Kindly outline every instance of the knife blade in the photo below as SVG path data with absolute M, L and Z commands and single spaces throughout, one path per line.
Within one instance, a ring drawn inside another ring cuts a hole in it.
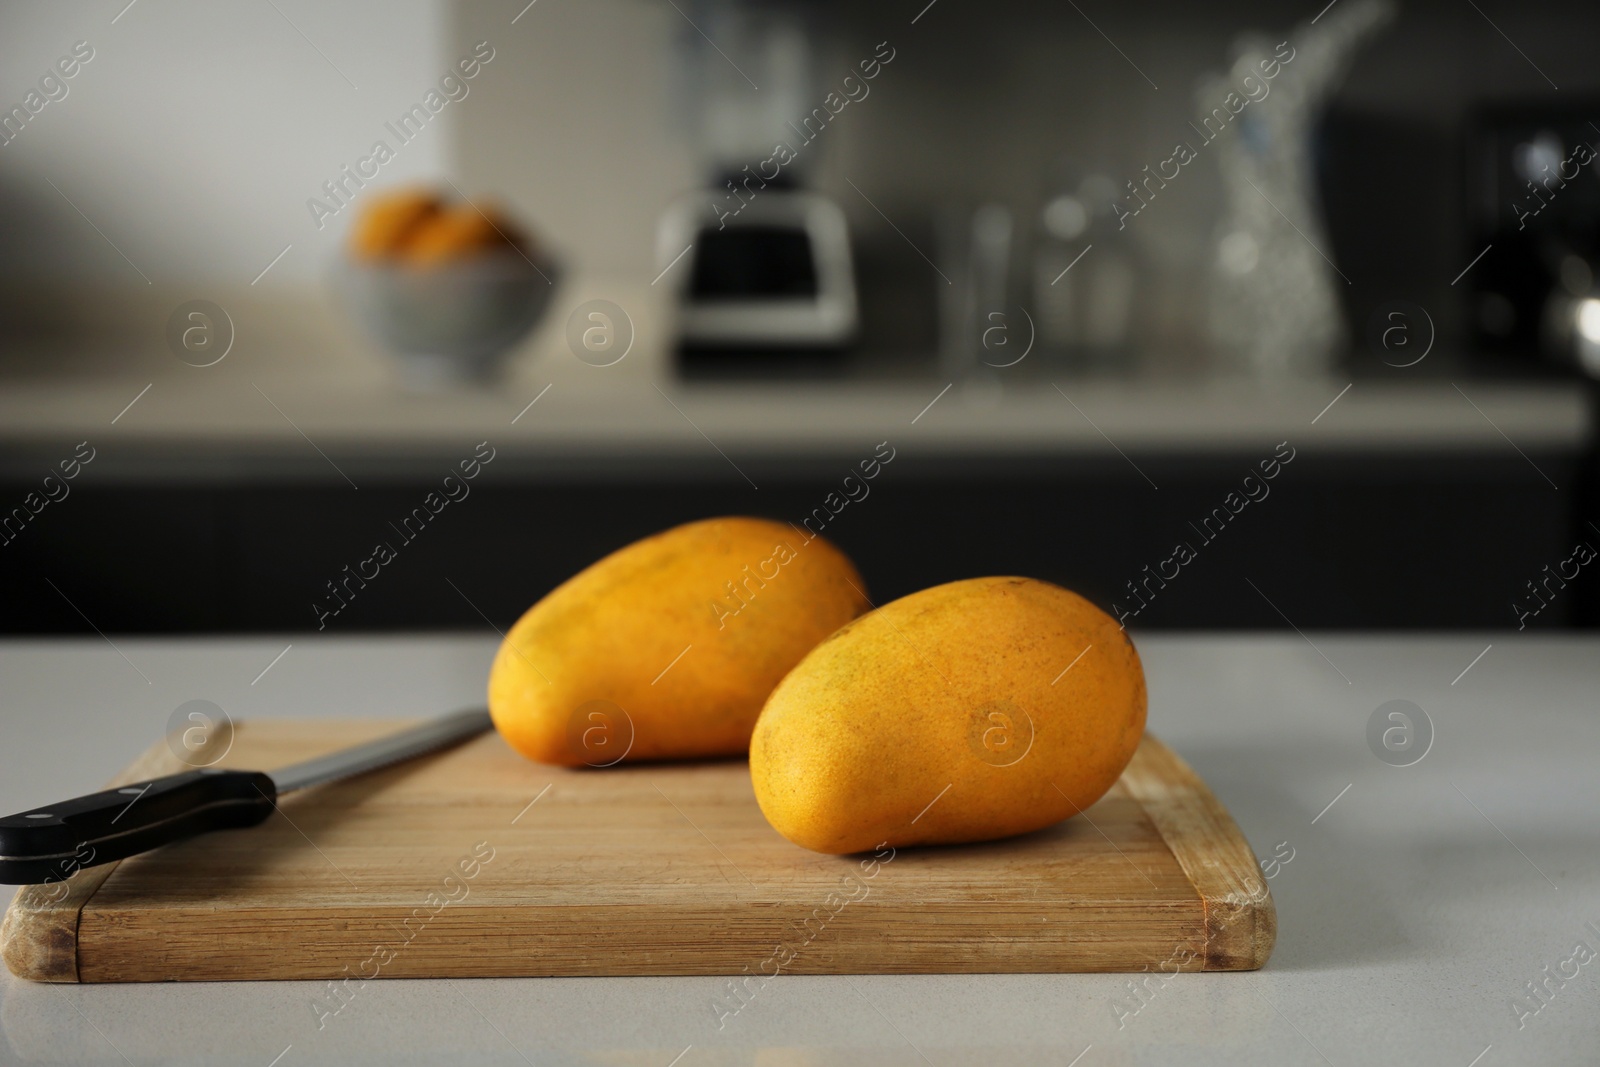
M 255 826 L 274 812 L 280 795 L 376 770 L 457 744 L 492 728 L 487 709 L 473 708 L 446 715 L 394 734 L 270 772 L 207 767 L 121 786 L 0 819 L 0 884 L 40 884 L 63 880 L 78 870 L 117 860 L 215 829 Z

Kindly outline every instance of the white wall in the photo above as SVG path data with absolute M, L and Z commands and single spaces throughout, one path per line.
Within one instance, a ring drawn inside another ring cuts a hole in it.
M 0 5 L 0 110 L 10 111 L 76 41 L 87 41 L 95 55 L 68 83 L 67 97 L 47 104 L 0 153 L 0 280 L 49 287 L 67 279 L 91 287 L 145 286 L 140 271 L 157 285 L 205 283 L 211 290 L 246 286 L 287 245 L 294 246 L 261 281 L 258 289 L 313 284 L 324 279 L 351 213 L 345 212 L 319 232 L 305 204 L 342 165 L 356 163 L 385 132 L 382 125 L 419 100 L 456 58 L 445 46 L 440 0 L 347 0 L 336 6 L 311 0 L 254 0 L 217 4 L 194 0 L 140 0 L 124 12 L 125 0 L 97 0 L 93 3 Z M 470 94 L 441 113 L 380 172 L 379 182 L 425 179 L 445 173 L 451 114 L 478 102 Z M 105 234 L 103 238 L 63 196 Z
M 705 177 L 691 145 L 694 117 L 683 100 L 678 38 L 694 31 L 670 4 L 643 0 L 541 0 L 511 24 L 526 0 L 494 4 L 466 3 L 452 5 L 456 42 L 490 40 L 506 57 L 505 66 L 485 77 L 482 106 L 462 113 L 459 161 L 464 175 L 503 196 L 537 232 L 547 238 L 565 263 L 591 274 L 649 282 L 658 272 L 654 240 L 661 211 L 674 197 L 699 188 Z

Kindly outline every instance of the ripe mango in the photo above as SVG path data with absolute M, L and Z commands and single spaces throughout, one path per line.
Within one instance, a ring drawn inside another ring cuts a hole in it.
M 1046 827 L 1089 807 L 1113 785 L 1139 745 L 1146 718 L 1146 688 L 1140 659 L 1124 631 L 1108 615 L 1075 593 L 1045 582 L 1018 577 L 989 577 L 947 583 L 896 600 L 846 625 L 810 652 L 780 683 L 767 700 L 751 740 L 750 763 L 756 797 L 770 824 L 789 840 L 818 852 L 842 854 L 878 847 L 969 842 L 1010 836 Z
M 757 716 L 773 686 L 816 644 L 869 606 L 860 577 L 852 564 L 835 546 L 786 524 L 756 518 L 713 518 L 680 526 L 622 548 L 569 579 L 538 602 L 508 632 L 489 673 L 488 704 L 495 726 L 513 748 L 534 761 L 571 766 L 606 766 L 617 762 L 745 754 Z
M 418 265 L 434 265 L 467 259 L 491 250 L 513 248 L 526 243 L 504 212 L 492 205 L 480 206 L 463 202 L 444 209 L 425 220 L 413 234 L 403 250 L 405 261 Z
M 428 189 L 405 188 L 372 194 L 359 214 L 350 232 L 350 247 L 355 258 L 369 262 L 392 260 L 401 256 L 415 235 L 443 210 L 442 198 Z

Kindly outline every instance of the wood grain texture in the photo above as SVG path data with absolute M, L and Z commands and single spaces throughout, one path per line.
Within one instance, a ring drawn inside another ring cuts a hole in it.
M 1084 816 L 1008 841 L 840 857 L 810 853 L 780 838 L 761 817 L 743 761 L 570 770 L 530 764 L 490 733 L 457 749 L 354 780 L 286 796 L 279 813 L 259 827 L 219 832 L 73 876 L 70 896 L 48 908 L 12 905 L 3 929 L 5 962 L 21 977 L 58 981 L 329 979 L 346 991 L 376 977 L 727 974 L 752 982 L 774 973 L 916 973 L 1251 969 L 1268 958 L 1275 928 L 1273 904 L 1246 842 L 1224 809 L 1183 762 L 1148 735 L 1119 784 Z M 259 721 L 239 725 L 223 767 L 271 768 L 393 731 L 400 723 Z M 150 776 L 150 760 L 173 759 L 162 743 L 120 782 Z
M 60 881 L 20 887 L 0 924 L 0 954 L 13 974 L 39 981 L 72 983 L 80 981 L 77 968 L 78 923 L 82 907 L 116 869 L 116 862 L 76 871 Z M 111 788 L 184 770 L 188 766 L 163 743 L 150 748 L 102 788 Z M 231 742 L 232 733 L 210 735 L 194 751 L 195 766 L 205 765 L 210 748 Z
M 1232 818 L 1189 767 L 1170 750 L 1148 737 L 1119 783 L 1142 805 L 1206 906 L 1206 947 L 1203 970 L 1245 970 L 1260 968 L 1270 955 L 1276 938 L 1276 909 L 1254 855 Z

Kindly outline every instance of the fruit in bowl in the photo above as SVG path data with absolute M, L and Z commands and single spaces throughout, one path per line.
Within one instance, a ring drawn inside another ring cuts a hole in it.
M 406 383 L 424 388 L 457 381 L 483 379 L 492 374 L 508 350 L 525 336 L 542 315 L 554 290 L 556 268 L 504 211 L 491 204 L 451 202 L 429 189 L 407 189 L 371 194 L 353 226 L 342 281 L 347 302 L 368 330 L 396 357 Z

